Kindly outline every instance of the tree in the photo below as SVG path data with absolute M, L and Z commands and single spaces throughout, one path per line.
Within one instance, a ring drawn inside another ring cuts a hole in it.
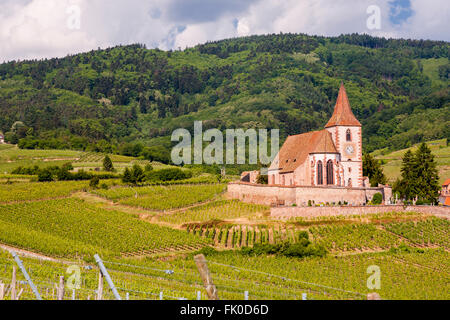
M 414 156 L 410 149 L 404 155 L 402 159 L 401 178 L 397 185 L 397 190 L 394 190 L 399 192 L 401 196 L 407 200 L 413 199 L 416 193 L 415 188 L 415 183 L 416 179 L 414 167 Z
M 52 172 L 48 169 L 43 169 L 39 171 L 38 176 L 38 181 L 41 182 L 48 182 L 53 181 L 53 177 Z
M 404 154 L 401 172 L 402 172 L 401 179 L 395 183 L 394 190 L 407 200 L 415 199 L 416 197 L 422 201 L 436 203 L 438 195 L 440 189 L 438 172 L 436 166 L 437 165 L 434 159 L 434 156 L 428 146 L 423 142 L 419 147 L 417 151 L 413 153 L 409 150 Z
M 434 159 L 434 155 L 431 153 L 431 149 L 428 147 L 426 143 L 422 143 L 418 149 L 415 153 L 415 157 L 413 161 L 414 165 L 414 170 L 416 173 L 415 190 L 417 195 L 419 199 L 426 200 L 435 203 L 437 202 L 438 195 L 440 188 L 438 171 L 436 167 L 437 165 Z
M 131 177 L 131 173 L 129 169 L 127 168 L 125 168 L 122 178 L 122 181 L 125 183 L 131 183 L 132 179 Z
M 145 177 L 145 176 L 144 172 L 140 166 L 136 164 L 134 164 L 131 170 L 131 175 L 132 181 L 130 181 L 134 184 L 137 184 L 143 181 Z
M 380 161 L 374 158 L 372 155 L 368 154 L 364 154 L 363 159 L 363 175 L 369 177 L 371 187 L 377 187 L 379 183 L 380 184 L 386 184 L 387 180 L 385 175 L 382 169 Z
M 112 162 L 109 156 L 107 155 L 106 155 L 103 161 L 103 167 L 104 171 L 111 172 L 113 172 L 114 171 L 114 167 Z
M 372 204 L 376 205 L 380 205 L 382 203 L 383 197 L 381 193 L 378 193 L 374 194 L 374 195 L 372 199 Z
M 125 183 L 129 183 L 135 185 L 136 185 L 144 180 L 145 176 L 144 172 L 140 166 L 136 164 L 130 169 L 126 168 L 123 175 L 122 180 Z
M 257 184 L 268 184 L 268 175 L 260 175 L 262 174 L 258 175 L 257 180 Z
M 99 177 L 95 176 L 91 178 L 90 183 L 90 187 L 95 189 L 99 187 L 98 186 L 100 181 Z

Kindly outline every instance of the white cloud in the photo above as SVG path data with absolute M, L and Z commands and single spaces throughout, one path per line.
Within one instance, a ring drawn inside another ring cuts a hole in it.
M 449 41 L 449 12 L 450 2 L 446 0 L 411 0 L 413 15 L 402 23 L 394 25 L 389 20 L 389 0 L 264 0 L 216 1 L 211 13 L 211 5 L 202 4 L 202 0 L 126 0 L 0 0 L 0 62 L 4 60 L 60 56 L 118 44 L 145 43 L 149 47 L 158 47 L 166 49 L 191 46 L 211 40 L 254 34 L 292 32 L 325 35 L 338 35 L 342 33 L 364 32 L 374 35 L 393 37 L 420 38 Z M 368 30 L 366 26 L 367 15 L 366 10 L 369 5 L 377 5 L 381 8 L 382 22 L 380 30 Z M 81 28 L 77 30 L 68 29 L 67 22 L 69 15 L 65 12 L 70 5 L 78 5 L 81 9 Z

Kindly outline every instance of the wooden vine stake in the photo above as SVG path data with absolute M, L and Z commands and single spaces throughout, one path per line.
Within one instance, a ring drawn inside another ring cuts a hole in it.
M 62 300 L 64 299 L 65 289 L 64 280 L 64 276 L 60 276 L 59 279 L 59 284 L 57 290 L 57 300 Z
M 194 257 L 194 260 L 200 274 L 206 290 L 207 295 L 209 300 L 218 300 L 218 295 L 217 290 L 214 284 L 213 284 L 211 276 L 208 268 L 207 265 L 205 256 L 203 254 L 199 254 Z
M 13 266 L 12 278 L 11 285 L 11 300 L 16 300 L 16 268 L 17 267 Z
M 4 300 L 5 294 L 5 284 L 0 281 L 0 300 Z
M 103 298 L 103 275 L 101 271 L 99 271 L 99 278 L 97 294 L 97 300 L 102 300 Z

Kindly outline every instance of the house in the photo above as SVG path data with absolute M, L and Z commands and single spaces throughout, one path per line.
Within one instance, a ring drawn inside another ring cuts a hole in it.
M 442 186 L 442 189 L 440 193 L 439 200 L 440 203 L 446 206 L 450 206 L 450 178 L 448 179 L 446 179 Z
M 260 173 L 259 171 L 244 171 L 246 172 L 242 172 L 241 177 L 241 181 L 246 182 L 252 183 L 253 184 L 257 183 L 258 175 L 259 177 Z
M 0 144 L 4 144 L 5 142 L 3 133 L 0 132 Z

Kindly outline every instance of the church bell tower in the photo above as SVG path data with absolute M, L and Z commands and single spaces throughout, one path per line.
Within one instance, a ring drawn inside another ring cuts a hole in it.
M 341 85 L 333 114 L 329 121 L 325 127 L 331 134 L 337 150 L 340 154 L 340 162 L 338 165 L 341 169 L 340 175 L 343 179 L 340 186 L 351 187 L 363 187 L 362 145 L 362 128 L 361 124 L 354 115 L 351 108 L 344 85 L 341 82 Z

